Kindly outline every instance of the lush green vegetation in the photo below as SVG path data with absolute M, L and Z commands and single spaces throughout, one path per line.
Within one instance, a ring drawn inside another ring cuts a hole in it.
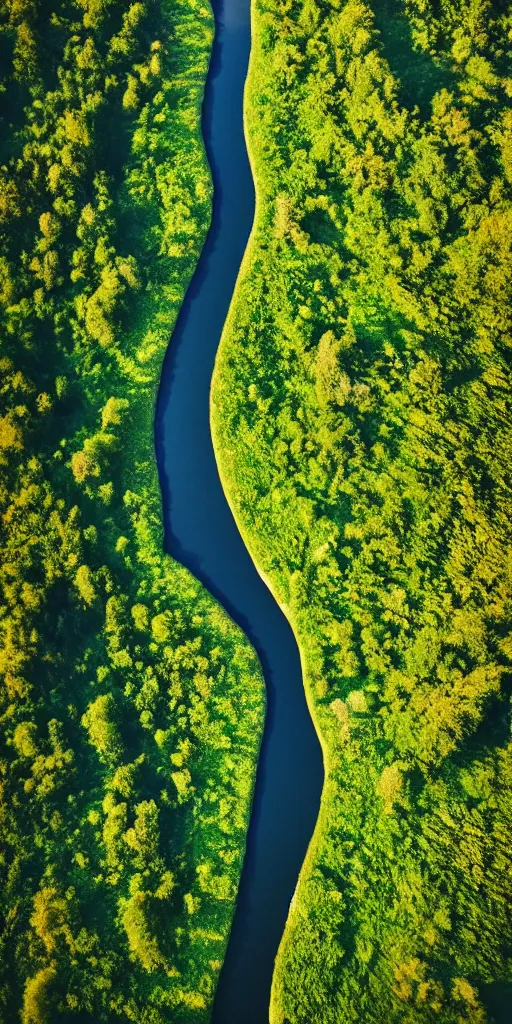
M 510 741 L 512 426 L 510 385 L 512 232 L 511 11 L 503 0 L 255 0 L 255 35 L 246 116 L 258 191 L 258 217 L 217 362 L 213 400 L 214 433 L 225 486 L 251 551 L 296 628 L 303 654 L 308 692 L 324 747 L 328 775 L 318 827 L 302 873 L 277 962 L 271 1010 L 272 1024 L 463 1024 L 509 1020 L 511 987 L 510 856 L 512 757 Z
M 210 184 L 200 139 L 199 110 L 212 36 L 211 11 L 194 0 L 75 0 L 6 0 L 1 6 L 0 193 L 2 355 L 0 369 L 1 706 L 0 1019 L 5 1024 L 117 1021 L 153 1024 L 206 1021 L 233 913 L 263 711 L 262 681 L 255 656 L 235 626 L 184 569 L 163 557 L 160 497 L 153 448 L 153 413 L 163 354 L 209 220 Z

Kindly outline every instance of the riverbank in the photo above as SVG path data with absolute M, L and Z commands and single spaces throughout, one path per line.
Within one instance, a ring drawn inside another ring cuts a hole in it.
M 203 109 L 203 131 L 214 182 L 214 201 L 212 225 L 194 277 L 181 310 L 165 364 L 157 417 L 157 447 L 166 520 L 166 547 L 214 595 L 248 636 L 263 666 L 267 695 L 267 716 L 259 759 L 247 848 L 227 954 L 215 998 L 213 1020 L 225 1024 L 260 1024 L 267 1020 L 274 960 L 303 858 L 317 815 L 322 772 L 320 753 L 304 698 L 299 655 L 289 624 L 256 571 L 227 504 L 216 465 L 208 414 L 211 377 L 217 350 L 253 219 L 254 191 L 244 140 L 242 98 L 250 47 L 249 4 L 228 0 L 216 7 L 218 30 Z
M 508 251 L 502 243 L 510 215 L 504 136 L 495 134 L 492 157 L 481 126 L 506 123 L 498 98 L 500 24 L 496 21 L 458 49 L 461 24 L 379 5 L 350 3 L 328 12 L 313 3 L 282 17 L 274 8 L 256 9 L 245 118 L 257 195 L 257 215 L 216 362 L 211 401 L 212 433 L 225 492 L 255 563 L 293 625 L 301 650 L 309 706 L 323 745 L 326 777 L 320 816 L 304 863 L 277 959 L 271 1002 L 271 1024 L 338 1024 L 339 1020 L 399 1024 L 405 1012 L 412 1021 L 505 1021 L 507 994 L 506 854 L 501 841 L 512 815 L 506 780 L 510 767 L 506 684 L 508 650 L 498 638 L 506 605 L 494 605 L 481 575 L 482 558 L 491 557 L 497 585 L 506 595 L 507 499 L 499 479 L 507 446 L 497 407 L 510 408 L 504 309 Z M 474 76 L 484 49 L 497 93 L 484 95 Z M 501 164 L 492 215 L 480 202 L 481 191 Z M 497 292 L 484 266 L 491 251 L 499 286 Z M 451 129 L 463 110 L 468 135 Z M 456 186 L 451 170 L 455 152 L 458 170 Z M 484 461 L 475 469 L 475 444 Z M 478 286 L 469 268 L 479 264 Z M 503 333 L 491 337 L 490 321 Z
M 232 919 L 244 851 L 264 709 L 263 685 L 258 661 L 241 631 L 193 576 L 163 552 L 161 497 L 154 453 L 154 410 L 164 354 L 209 225 L 212 191 L 199 125 L 213 33 L 211 10 L 192 0 L 90 6 L 41 21 L 36 8 L 19 12 L 12 4 L 1 28 L 4 61 L 2 193 L 1 243 L 2 405 L 0 448 L 2 539 L 1 702 L 3 795 L 1 900 L 6 926 L 0 945 L 1 1016 L 28 1024 L 70 1015 L 90 1024 L 117 1019 L 182 1024 L 208 1019 Z
M 264 20 L 259 14 L 255 4 L 251 2 L 251 36 L 253 40 L 244 94 L 244 130 L 248 156 L 255 188 L 255 210 L 253 224 L 240 267 L 233 297 L 225 323 L 216 356 L 210 394 L 210 419 L 214 451 L 220 480 L 241 536 L 253 560 L 256 570 L 288 621 L 297 641 L 300 658 L 302 683 L 309 713 L 321 747 L 324 779 L 315 827 L 311 835 L 300 871 L 276 956 L 276 966 L 273 973 L 269 1012 L 270 1024 L 276 1024 L 282 1020 L 284 977 L 286 970 L 286 949 L 290 941 L 290 933 L 301 923 L 301 892 L 314 870 L 316 852 L 326 832 L 334 785 L 331 776 L 334 767 L 333 754 L 335 743 L 329 743 L 329 724 L 321 721 L 312 683 L 315 669 L 308 664 L 307 632 L 301 632 L 296 614 L 288 601 L 283 600 L 283 590 L 272 574 L 262 568 L 264 562 L 257 534 L 250 530 L 240 509 L 239 500 L 242 488 L 237 486 L 234 474 L 233 448 L 224 431 L 225 421 L 224 398 L 218 397 L 223 371 L 223 359 L 230 356 L 229 344 L 235 328 L 240 286 L 257 258 L 258 248 L 271 215 L 269 199 L 265 194 L 264 175 L 260 172 L 265 162 L 263 141 L 251 127 L 257 123 L 257 115 L 251 103 L 252 96 L 257 92 L 258 64 L 257 50 L 261 45 Z

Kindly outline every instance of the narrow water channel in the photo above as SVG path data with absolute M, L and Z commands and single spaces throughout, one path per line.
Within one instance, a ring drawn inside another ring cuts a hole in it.
M 242 628 L 259 655 L 267 684 L 268 708 L 245 859 L 234 922 L 214 1005 L 213 1024 L 267 1024 L 273 966 L 296 882 L 318 812 L 323 774 L 320 749 L 305 701 L 298 650 L 291 628 L 258 574 L 240 536 L 220 484 L 212 444 L 209 420 L 209 391 L 215 356 L 254 215 L 254 190 L 245 145 L 242 110 L 243 92 L 250 48 L 250 0 L 213 0 L 216 34 L 203 109 L 203 133 L 214 182 L 213 223 L 178 320 L 164 364 L 156 415 L 156 446 L 163 500 L 167 550 L 200 580 Z

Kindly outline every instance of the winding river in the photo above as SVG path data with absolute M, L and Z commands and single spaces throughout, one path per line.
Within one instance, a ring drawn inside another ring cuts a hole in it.
M 254 190 L 244 139 L 242 101 L 250 47 L 250 0 L 214 0 L 216 35 L 203 106 L 203 133 L 214 182 L 213 220 L 202 254 L 183 305 L 164 364 L 156 415 L 156 446 L 163 499 L 167 550 L 199 579 L 239 624 L 259 654 L 268 692 L 268 711 L 258 771 L 245 860 L 233 926 L 213 1010 L 213 1024 L 267 1024 L 273 965 L 300 869 L 317 818 L 323 774 L 320 747 L 306 706 L 298 650 L 291 628 L 257 572 L 238 531 L 222 489 L 217 470 L 209 424 L 209 390 L 215 356 L 254 215 Z

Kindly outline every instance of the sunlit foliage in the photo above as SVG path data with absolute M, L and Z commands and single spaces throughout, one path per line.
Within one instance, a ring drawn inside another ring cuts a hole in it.
M 510 389 L 512 229 L 511 12 L 506 2 L 433 0 L 256 0 L 255 48 L 246 111 L 259 195 L 257 223 L 217 365 L 213 415 L 217 449 L 230 499 L 259 567 L 269 576 L 298 633 L 317 724 L 327 751 L 328 778 L 317 833 L 297 891 L 277 963 L 271 1014 L 274 1024 L 394 1024 L 505 1021 L 510 1007 L 512 764 L 510 740 L 512 406 Z
M 210 218 L 210 185 L 199 134 L 200 103 L 212 37 L 212 13 L 195 0 L 148 0 L 144 2 L 8 0 L 1 5 L 0 172 L 0 545 L 1 797 L 0 812 L 0 1021 L 39 1024 L 67 1021 L 151 1024 L 206 1021 L 233 913 L 263 709 L 260 669 L 245 639 L 190 575 L 163 555 L 160 499 L 153 446 L 153 413 L 163 354 Z

